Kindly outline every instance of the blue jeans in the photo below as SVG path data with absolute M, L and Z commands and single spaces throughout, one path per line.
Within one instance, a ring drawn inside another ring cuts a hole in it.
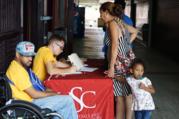
M 52 111 L 56 111 L 58 113 L 63 116 L 64 119 L 78 119 L 77 111 L 76 110 L 72 97 L 67 95 L 55 95 L 57 96 L 52 96 L 36 99 L 34 99 L 32 103 L 36 104 L 37 105 L 42 108 L 48 108 L 52 110 Z
M 134 111 L 135 115 L 135 119 L 151 119 L 151 117 L 152 111 L 150 110 L 143 110 L 139 111 Z

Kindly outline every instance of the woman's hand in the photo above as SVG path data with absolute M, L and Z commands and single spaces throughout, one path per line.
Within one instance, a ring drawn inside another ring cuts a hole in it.
M 114 78 L 114 68 L 112 68 L 108 69 L 108 70 L 104 72 L 108 77 L 113 78 Z

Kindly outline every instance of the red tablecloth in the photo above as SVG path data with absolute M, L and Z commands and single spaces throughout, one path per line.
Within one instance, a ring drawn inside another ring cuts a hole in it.
M 104 76 L 103 72 L 104 71 L 100 69 L 96 71 L 91 73 L 84 72 L 86 73 L 75 75 L 70 75 L 63 77 L 52 77 L 51 80 L 45 81 L 44 84 L 48 87 L 57 92 L 61 92 L 61 94 L 68 94 L 72 96 L 75 102 L 75 105 L 78 112 L 79 118 L 80 119 L 114 119 L 114 101 L 113 88 L 113 84 L 112 80 Z M 91 66 L 96 66 L 100 67 L 99 65 L 100 63 L 100 59 L 98 64 L 97 60 L 91 60 L 87 63 Z M 93 62 L 92 61 L 95 61 L 94 64 L 89 64 Z

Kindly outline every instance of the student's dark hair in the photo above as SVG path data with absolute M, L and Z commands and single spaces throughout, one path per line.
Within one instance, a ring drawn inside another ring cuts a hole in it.
M 115 4 L 111 2 L 106 2 L 102 4 L 100 8 L 100 11 L 108 11 L 110 15 L 119 17 L 120 19 L 123 13 L 122 6 L 118 4 Z
M 65 38 L 64 37 L 57 34 L 54 34 L 50 36 L 48 44 L 49 44 L 54 41 L 61 41 L 65 42 Z
M 121 5 L 123 10 L 125 9 L 126 5 L 126 4 L 125 0 L 117 0 L 113 3 Z
M 134 60 L 133 58 L 132 64 L 131 62 L 130 68 L 133 68 L 138 64 L 142 65 L 144 67 L 144 71 L 146 68 L 145 64 L 143 60 L 139 58 L 135 58 Z

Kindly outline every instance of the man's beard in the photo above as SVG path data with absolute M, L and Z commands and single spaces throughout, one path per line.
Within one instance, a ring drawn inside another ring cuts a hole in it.
M 21 63 L 25 69 L 28 69 L 31 65 L 31 63 L 25 63 L 21 62 Z

